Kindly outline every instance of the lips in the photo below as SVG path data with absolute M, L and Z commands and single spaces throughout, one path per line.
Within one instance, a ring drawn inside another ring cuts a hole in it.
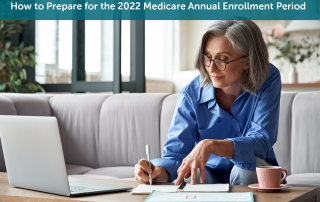
M 221 79 L 223 76 L 211 76 L 212 79 L 217 80 Z

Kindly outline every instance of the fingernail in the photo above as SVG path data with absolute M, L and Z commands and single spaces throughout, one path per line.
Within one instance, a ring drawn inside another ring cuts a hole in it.
M 203 180 L 199 181 L 203 184 L 204 183 Z

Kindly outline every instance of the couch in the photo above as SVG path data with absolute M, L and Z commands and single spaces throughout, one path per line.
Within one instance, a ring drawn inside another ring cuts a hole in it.
M 142 158 L 146 158 L 145 145 L 150 143 L 151 153 L 151 158 L 159 158 L 163 151 L 162 147 L 166 141 L 169 128 L 178 94 L 151 93 L 139 94 L 117 94 L 113 95 L 101 94 L 67 94 L 61 95 L 39 94 L 20 94 L 0 93 L 0 115 L 50 116 L 57 117 L 66 165 L 68 175 L 79 175 L 90 178 L 134 180 L 134 165 Z M 287 183 L 302 186 L 316 186 L 320 197 L 320 158 L 319 153 L 320 137 L 319 133 L 320 129 L 320 92 L 281 92 L 281 98 L 278 140 L 274 148 L 279 165 L 288 170 Z M 6 172 L 2 151 L 0 147 L 0 172 Z

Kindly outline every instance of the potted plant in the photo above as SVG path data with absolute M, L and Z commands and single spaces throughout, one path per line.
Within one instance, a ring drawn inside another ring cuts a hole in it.
M 296 65 L 299 63 L 303 63 L 307 59 L 312 60 L 310 59 L 315 59 L 319 57 L 319 49 L 320 43 L 319 41 L 320 37 L 320 33 L 318 36 L 318 40 L 316 41 L 307 36 L 307 37 L 302 38 L 300 43 L 293 42 L 290 38 L 290 33 L 284 33 L 284 28 L 278 25 L 273 27 L 272 33 L 268 35 L 265 33 L 263 33 L 268 48 L 271 47 L 275 47 L 280 53 L 276 55 L 274 59 L 280 59 L 282 58 L 288 61 L 291 65 L 289 72 L 289 83 L 297 83 L 297 76 Z
M 13 35 L 21 33 L 23 29 L 23 25 L 27 23 L 27 21 L 17 20 L 0 20 L 0 92 L 30 93 L 33 93 L 39 91 L 45 92 L 39 83 L 36 82 L 32 83 L 27 83 L 27 74 L 24 66 L 34 67 L 36 63 L 35 58 L 34 46 L 25 47 L 23 41 L 18 47 L 12 46 L 11 39 Z

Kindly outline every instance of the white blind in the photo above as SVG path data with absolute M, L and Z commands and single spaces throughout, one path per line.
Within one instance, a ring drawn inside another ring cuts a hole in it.
M 155 21 L 147 20 L 149 21 L 145 21 L 145 71 L 146 77 L 157 78 L 163 78 L 163 72 L 164 66 L 163 68 L 164 52 L 164 21 L 154 20 Z

